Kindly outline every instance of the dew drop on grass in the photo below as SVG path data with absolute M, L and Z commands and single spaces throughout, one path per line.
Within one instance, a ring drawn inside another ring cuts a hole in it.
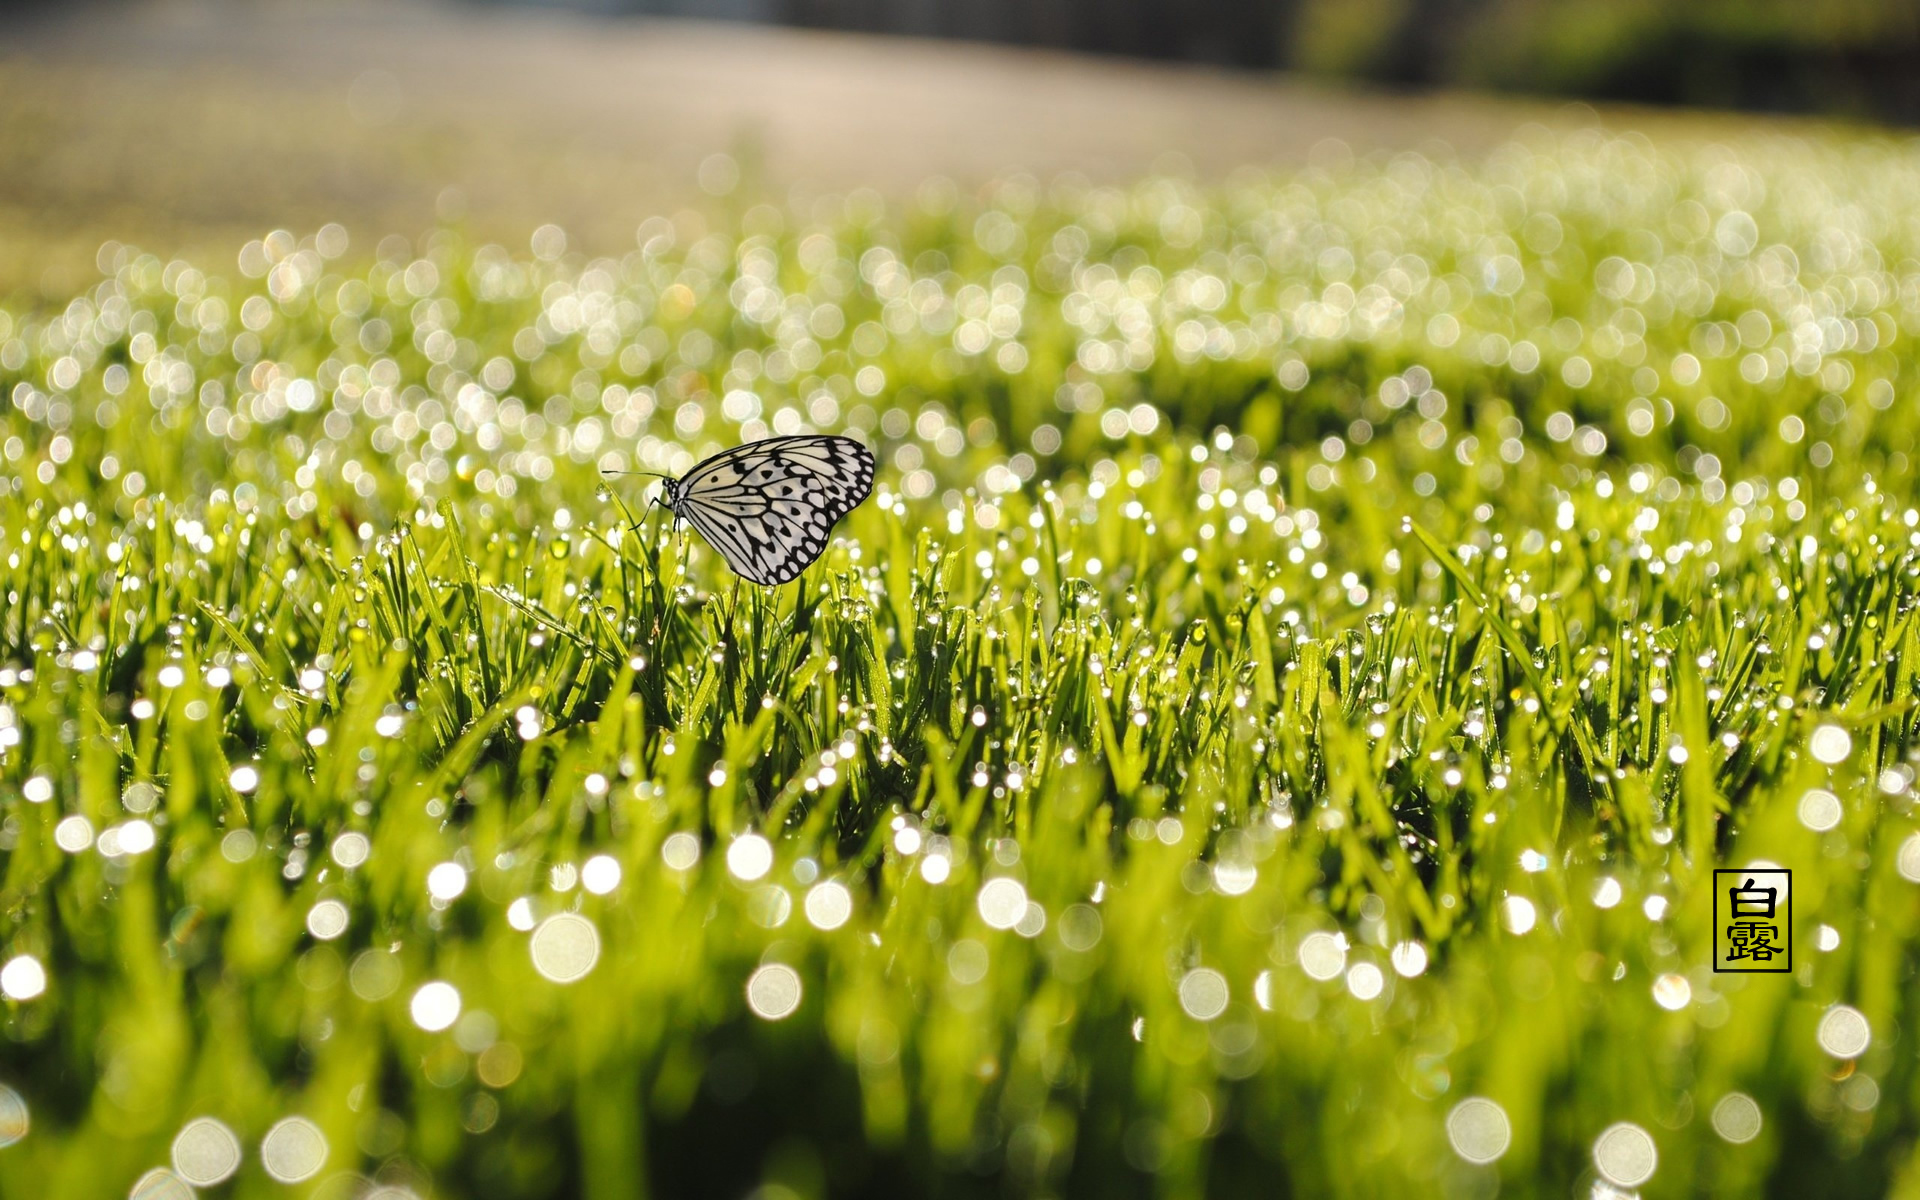
M 1859 1057 L 1871 1044 L 1871 1027 L 1865 1015 L 1855 1008 L 1845 1005 L 1835 1005 L 1824 1014 L 1817 1028 L 1817 1038 L 1822 1049 L 1835 1058 L 1850 1059 Z
M 757 834 L 749 833 L 734 840 L 728 847 L 726 858 L 729 871 L 735 878 L 745 882 L 757 881 L 762 878 L 771 870 L 773 863 L 773 852 L 771 844 L 767 839 Z
M 174 1170 L 186 1183 L 200 1187 L 209 1187 L 225 1181 L 238 1170 L 241 1160 L 241 1145 L 233 1131 L 220 1121 L 210 1117 L 200 1117 L 188 1122 L 174 1139 L 171 1148 L 171 1158 Z
M 468 881 L 468 872 L 459 864 L 451 861 L 439 863 L 428 872 L 426 883 L 427 889 L 432 899 L 445 904 L 459 897 L 466 889 Z
M 748 917 L 757 925 L 769 929 L 778 928 L 784 925 L 791 915 L 792 903 L 790 894 L 777 884 L 764 884 L 750 892 L 747 907 Z
M 157 1168 L 144 1173 L 135 1183 L 129 1193 L 129 1200 L 195 1200 L 196 1194 L 190 1185 L 170 1169 Z
M 438 1032 L 449 1028 L 459 1016 L 462 1002 L 460 994 L 454 986 L 443 981 L 432 981 L 416 990 L 410 1002 L 410 1014 L 415 1024 L 425 1031 Z
M 333 841 L 330 853 L 336 864 L 347 870 L 351 870 L 365 863 L 370 855 L 371 845 L 366 835 L 353 831 L 340 833 Z
M 804 903 L 805 914 L 809 923 L 821 931 L 831 931 L 842 927 L 850 918 L 852 911 L 852 894 L 844 885 L 836 881 L 830 880 L 816 885 L 808 891 Z
M 1593 1159 L 1597 1171 L 1609 1182 L 1624 1188 L 1636 1188 L 1654 1175 L 1658 1161 L 1657 1148 L 1651 1135 L 1644 1129 L 1630 1122 L 1620 1122 L 1605 1129 L 1594 1142 Z
M 948 972 L 955 982 L 964 985 L 972 985 L 984 979 L 990 966 L 990 956 L 987 947 L 979 941 L 967 937 L 956 941 L 949 950 L 947 957 Z
M 1315 932 L 1307 935 L 1300 944 L 1298 952 L 1299 966 L 1311 978 L 1321 981 L 1332 980 L 1344 972 L 1347 954 L 1345 939 L 1337 935 L 1324 932 Z
M 1213 885 L 1223 895 L 1235 896 L 1242 895 L 1251 890 L 1258 878 L 1258 869 L 1252 863 L 1220 861 L 1213 865 Z
M 997 877 L 984 883 L 977 896 L 976 907 L 982 919 L 989 927 L 1000 930 L 1013 930 L 1027 912 L 1028 900 L 1024 887 L 1018 880 L 1006 877 Z
M 1843 818 L 1844 812 L 1840 800 L 1829 790 L 1815 788 L 1805 793 L 1799 801 L 1797 812 L 1800 822 L 1808 829 L 1815 832 L 1827 832 L 1836 827 Z
M 261 1143 L 260 1156 L 262 1167 L 271 1178 L 282 1183 L 298 1183 L 312 1177 L 323 1167 L 330 1151 L 323 1131 L 312 1121 L 300 1115 L 282 1119 L 270 1128 Z
M 1014 927 L 1014 931 L 1023 937 L 1030 939 L 1038 937 L 1047 926 L 1047 915 L 1043 905 L 1030 899 L 1026 908 Z
M 0 969 L 0 994 L 11 1000 L 20 1001 L 34 1000 L 45 992 L 48 981 L 46 971 L 38 959 L 31 955 L 23 954 L 9 959 Z
M 1715 1105 L 1711 1114 L 1711 1124 L 1715 1131 L 1723 1140 L 1736 1145 L 1752 1141 L 1760 1133 L 1763 1123 L 1762 1111 L 1752 1097 L 1740 1092 L 1730 1092 Z
M 475 1063 L 475 1073 L 481 1083 L 492 1088 L 504 1088 L 510 1086 L 519 1076 L 524 1065 L 524 1056 L 515 1044 L 509 1041 L 496 1041 L 479 1054 Z
M 1091 951 L 1100 942 L 1103 932 L 1103 922 L 1098 909 L 1087 903 L 1076 903 L 1063 910 L 1057 925 L 1058 935 L 1063 945 L 1076 952 Z
M 590 857 L 581 869 L 582 886 L 590 893 L 598 895 L 608 895 L 619 886 L 622 878 L 622 870 L 617 859 L 606 853 Z
M 1836 724 L 1822 724 L 1815 729 L 1809 740 L 1809 749 L 1814 758 L 1823 764 L 1836 765 L 1845 761 L 1852 751 L 1852 739 L 1848 730 Z
M 306 921 L 307 930 L 318 940 L 326 941 L 338 938 L 346 931 L 349 921 L 349 910 L 344 903 L 336 899 L 326 899 L 318 902 L 309 910 Z
M 1503 901 L 1502 908 L 1503 921 L 1508 931 L 1517 936 L 1526 934 L 1534 928 L 1537 920 L 1537 911 L 1533 903 L 1525 897 L 1509 896 Z
M 30 1133 L 31 1119 L 29 1106 L 19 1092 L 4 1084 L 0 1084 L 0 1149 L 22 1141 Z
M 401 980 L 401 969 L 395 957 L 386 950 L 369 949 L 356 956 L 349 969 L 349 985 L 354 994 L 362 1000 L 370 1003 L 385 999 L 399 987 Z
M 1410 940 L 1397 943 L 1390 952 L 1390 962 L 1396 972 L 1404 977 L 1411 978 L 1416 977 L 1424 973 L 1429 963 L 1429 955 L 1425 946 L 1417 941 Z
M 598 961 L 600 944 L 597 928 L 587 917 L 576 913 L 561 913 L 547 919 L 536 928 L 529 943 L 531 957 L 536 970 L 545 978 L 555 983 L 570 984 L 586 976 Z
M 522 896 L 509 903 L 506 912 L 506 919 L 509 926 L 514 929 L 523 932 L 531 931 L 536 926 L 532 897 Z
M 121 804 L 126 811 L 138 815 L 151 811 L 159 800 L 159 791 L 153 784 L 141 781 L 130 784 L 122 793 Z
M 86 817 L 76 814 L 62 819 L 55 828 L 54 835 L 55 844 L 62 850 L 70 854 L 83 852 L 93 844 L 94 832 L 91 824 Z
M 239 864 L 245 862 L 253 856 L 257 848 L 257 839 L 250 830 L 236 827 L 223 836 L 220 846 L 222 857 L 231 863 Z
M 1227 1009 L 1230 991 L 1226 978 L 1218 970 L 1202 967 L 1188 972 L 1182 979 L 1179 986 L 1179 997 L 1182 1009 L 1197 1020 L 1211 1021 L 1217 1018 Z
M 803 992 L 800 976 L 793 968 L 784 964 L 775 963 L 763 966 L 754 971 L 747 981 L 746 994 L 749 1007 L 754 1014 L 766 1020 L 777 1021 L 790 1016 L 799 1007 Z
M 1669 1011 L 1678 1011 L 1684 1008 L 1692 1001 L 1692 991 L 1689 981 L 1683 976 L 1676 973 L 1668 973 L 1660 976 L 1655 982 L 1652 989 L 1653 998 L 1660 1007 Z
M 145 820 L 135 818 L 104 831 L 96 842 L 96 847 L 102 855 L 110 858 L 144 853 L 152 849 L 156 841 L 154 826 Z
M 1370 1001 L 1378 997 L 1385 988 L 1386 978 L 1383 972 L 1373 963 L 1363 962 L 1354 965 L 1347 971 L 1347 986 L 1351 994 L 1362 1001 Z
M 688 871 L 698 863 L 701 853 L 700 839 L 695 835 L 685 832 L 675 832 L 663 840 L 661 851 L 663 861 L 669 868 L 678 871 Z
M 1445 1122 L 1449 1142 L 1458 1156 L 1472 1164 L 1485 1164 L 1497 1161 L 1507 1150 L 1511 1141 L 1511 1124 L 1503 1108 L 1495 1101 L 1482 1097 L 1470 1097 L 1459 1102 L 1449 1113 Z

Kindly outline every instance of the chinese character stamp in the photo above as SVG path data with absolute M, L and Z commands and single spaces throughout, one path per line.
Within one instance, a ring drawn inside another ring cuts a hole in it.
M 1756 868 L 1740 870 L 1718 869 L 1714 871 L 1713 929 L 1714 971 L 1741 973 L 1791 973 L 1792 965 L 1791 871 L 1783 868 Z

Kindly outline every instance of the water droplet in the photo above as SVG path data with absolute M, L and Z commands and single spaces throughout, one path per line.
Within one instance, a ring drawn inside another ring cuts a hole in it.
M 410 1004 L 410 1013 L 416 1025 L 429 1032 L 438 1032 L 449 1028 L 459 1016 L 461 1005 L 461 995 L 453 985 L 439 980 L 424 985 L 415 992 Z
M 782 1020 L 796 1011 L 801 1001 L 803 990 L 800 976 L 792 967 L 777 963 L 764 966 L 753 972 L 748 981 L 746 991 L 748 1005 L 755 1015 L 770 1021 Z
M 1867 1018 L 1857 1009 L 1844 1005 L 1835 1005 L 1827 1011 L 1820 1021 L 1817 1032 L 1818 1041 L 1824 1050 L 1834 1057 L 1844 1059 L 1856 1058 L 1867 1049 L 1871 1041 L 1871 1029 Z
M 999 877 L 986 881 L 977 895 L 977 908 L 982 919 L 989 927 L 1001 930 L 1012 930 L 1026 913 L 1028 900 L 1024 887 L 1018 880 L 1006 877 Z
M 1754 1139 L 1762 1129 L 1763 1119 L 1759 1106 L 1750 1096 L 1739 1092 L 1732 1092 L 1723 1097 L 1712 1110 L 1711 1123 L 1717 1134 L 1729 1143 L 1743 1144 Z
M 1503 1108 L 1493 1100 L 1481 1097 L 1472 1097 L 1463 1100 L 1450 1111 L 1446 1119 L 1448 1139 L 1457 1155 L 1471 1163 L 1486 1164 L 1498 1160 L 1507 1150 L 1511 1141 L 1511 1124 Z
M 549 918 L 535 930 L 530 941 L 530 952 L 536 970 L 544 977 L 556 983 L 567 984 L 575 982 L 589 973 L 597 962 L 600 946 L 597 929 L 589 919 L 577 913 L 562 913 Z
M 232 1130 L 212 1117 L 202 1117 L 189 1121 L 172 1142 L 171 1155 L 174 1171 L 188 1184 L 205 1187 L 223 1182 L 238 1170 L 241 1160 L 241 1145 Z
M 1183 1010 L 1196 1019 L 1209 1022 L 1220 1016 L 1227 1007 L 1230 991 L 1227 981 L 1219 971 L 1204 967 L 1192 970 L 1183 977 L 1179 986 L 1179 998 Z
M 1594 1143 L 1593 1158 L 1598 1172 L 1609 1181 L 1623 1188 L 1635 1188 L 1652 1177 L 1658 1162 L 1657 1148 L 1650 1134 L 1638 1125 L 1622 1122 L 1609 1127 L 1601 1133 Z

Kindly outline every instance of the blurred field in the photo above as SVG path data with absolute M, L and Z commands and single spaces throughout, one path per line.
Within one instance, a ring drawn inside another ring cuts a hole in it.
M 1458 95 L 1405 99 L 1258 76 L 938 43 L 427 5 L 289 7 L 219 2 L 0 9 L 0 296 L 68 294 L 83 285 L 107 236 L 157 253 L 223 261 L 266 229 L 340 222 L 364 245 L 454 217 L 476 238 L 521 244 L 535 224 L 557 221 L 587 250 L 625 254 L 640 220 L 711 198 L 698 187 L 698 165 L 715 152 L 734 155 L 754 194 L 813 196 L 867 186 L 899 199 L 937 175 L 968 189 L 1018 171 L 1120 182 L 1183 163 L 1201 179 L 1219 181 L 1238 168 L 1304 163 L 1318 144 L 1401 149 L 1439 141 L 1474 157 L 1528 121 L 1591 123 L 1592 112 Z M 1635 125 L 1711 138 L 1737 129 L 1727 118 L 1634 114 Z

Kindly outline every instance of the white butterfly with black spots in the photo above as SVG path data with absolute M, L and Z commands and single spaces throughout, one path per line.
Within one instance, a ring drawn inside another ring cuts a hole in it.
M 677 518 L 685 518 L 724 558 L 735 573 L 759 585 L 781 585 L 798 577 L 826 548 L 833 525 L 871 494 L 876 464 L 872 451 L 851 438 L 835 435 L 798 435 L 764 439 L 720 452 L 699 463 L 682 478 L 665 480 L 661 501 Z

